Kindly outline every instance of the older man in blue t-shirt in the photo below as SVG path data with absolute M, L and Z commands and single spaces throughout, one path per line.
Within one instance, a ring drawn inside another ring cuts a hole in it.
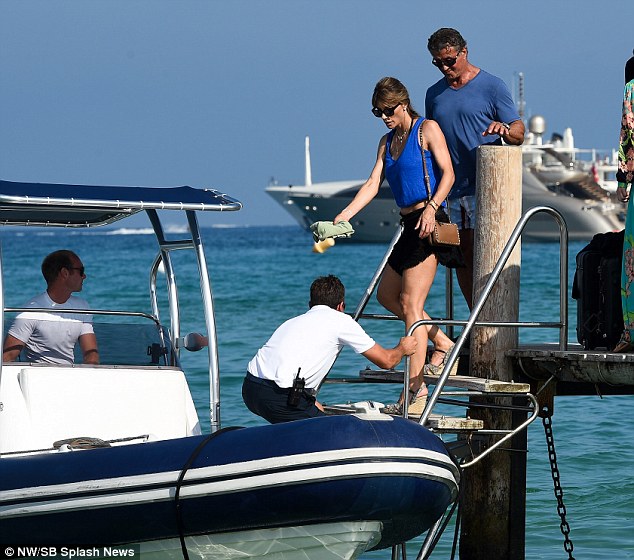
M 457 30 L 449 28 L 441 28 L 428 39 L 428 49 L 432 56 L 432 63 L 440 70 L 444 77 L 427 90 L 425 103 L 426 117 L 437 121 L 445 136 L 454 167 L 455 181 L 448 198 L 452 221 L 461 229 L 461 246 L 467 267 L 456 269 L 459 285 L 470 309 L 472 308 L 473 274 L 473 251 L 475 218 L 476 154 L 478 146 L 485 144 L 501 144 L 501 140 L 508 144 L 519 145 L 523 143 L 525 129 L 506 85 L 502 80 L 469 63 L 467 43 Z

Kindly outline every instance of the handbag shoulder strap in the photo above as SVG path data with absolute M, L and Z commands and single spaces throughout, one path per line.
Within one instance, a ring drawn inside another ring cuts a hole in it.
M 423 129 L 424 119 L 419 126 L 419 138 L 422 162 L 424 182 L 427 193 L 428 200 L 431 199 L 430 179 L 429 176 L 424 149 L 424 144 Z
M 427 192 L 428 200 L 431 200 L 432 196 L 431 192 L 429 175 L 426 160 L 424 148 L 423 125 L 425 121 L 423 120 L 419 128 L 419 136 L 421 153 L 423 170 L 424 182 Z M 447 209 L 447 213 L 449 216 L 449 201 L 447 197 L 444 202 L 445 202 Z

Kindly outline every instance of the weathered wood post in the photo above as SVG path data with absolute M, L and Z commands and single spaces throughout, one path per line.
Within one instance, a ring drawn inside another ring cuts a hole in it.
M 526 453 L 507 451 L 503 448 L 486 457 L 479 463 L 465 471 L 460 559 L 489 560 L 493 558 L 524 559 L 525 490 Z M 477 220 L 474 245 L 474 303 L 478 298 L 521 215 L 522 165 L 521 148 L 508 146 L 483 146 L 478 149 L 477 164 Z M 505 350 L 518 346 L 518 328 L 500 327 L 476 327 L 472 333 L 470 365 L 473 376 L 511 382 L 513 376 L 511 362 L 504 355 Z M 508 260 L 480 316 L 481 321 L 518 321 L 519 309 L 520 249 L 519 244 Z M 509 429 L 513 421 L 511 411 L 471 409 L 471 417 L 484 419 L 485 429 Z M 510 399 L 503 399 L 504 404 L 510 404 Z

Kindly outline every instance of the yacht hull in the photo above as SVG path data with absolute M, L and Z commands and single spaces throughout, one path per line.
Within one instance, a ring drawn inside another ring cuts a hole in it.
M 570 240 L 589 240 L 596 233 L 622 229 L 625 225 L 614 203 L 579 198 L 564 192 L 559 193 L 549 189 L 529 172 L 525 170 L 523 176 L 522 207 L 524 211 L 536 206 L 551 206 L 563 215 L 567 225 Z M 308 230 L 311 223 L 324 220 L 332 220 L 352 199 L 361 183 L 348 182 L 338 189 L 325 182 L 326 188 L 322 190 L 318 183 L 310 186 L 268 187 L 265 191 L 280 204 L 298 223 L 302 228 Z M 391 240 L 399 225 L 399 211 L 395 204 L 388 185 L 383 184 L 377 197 L 353 219 L 354 235 L 347 239 L 341 239 L 336 242 L 372 242 L 385 243 Z M 553 241 L 559 238 L 559 228 L 551 217 L 538 215 L 529 224 L 523 235 L 524 239 L 538 241 Z

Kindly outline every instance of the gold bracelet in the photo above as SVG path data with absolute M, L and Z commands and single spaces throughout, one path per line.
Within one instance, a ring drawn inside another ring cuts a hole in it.
M 439 207 L 439 205 L 432 199 L 429 200 L 429 205 L 431 205 L 434 210 L 437 211 L 438 211 Z

